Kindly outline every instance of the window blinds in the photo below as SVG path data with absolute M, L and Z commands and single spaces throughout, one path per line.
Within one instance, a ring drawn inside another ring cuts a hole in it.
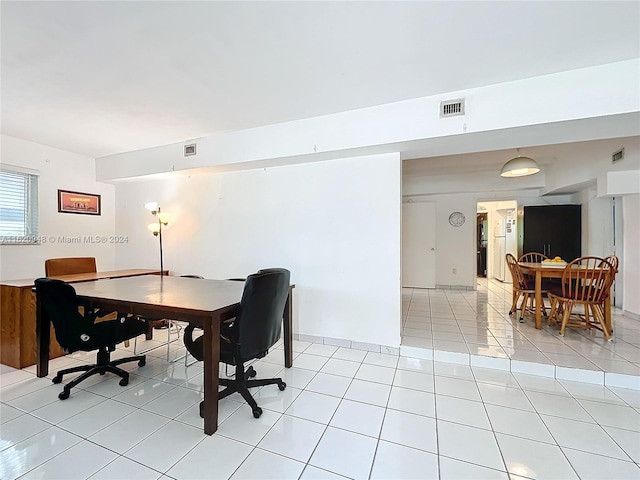
M 1 168 L 0 173 L 0 244 L 31 244 L 38 243 L 38 176 L 33 174 Z

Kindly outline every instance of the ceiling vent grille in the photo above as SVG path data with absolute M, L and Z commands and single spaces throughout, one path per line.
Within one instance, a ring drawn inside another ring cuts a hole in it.
M 615 163 L 623 159 L 624 157 L 624 148 L 621 149 L 617 151 L 612 154 L 612 163 Z
M 193 144 L 184 145 L 184 157 L 196 155 L 196 145 L 195 143 Z
M 444 101 L 440 103 L 440 117 L 442 118 L 456 116 L 465 115 L 465 106 L 464 99 L 456 99 L 454 100 Z

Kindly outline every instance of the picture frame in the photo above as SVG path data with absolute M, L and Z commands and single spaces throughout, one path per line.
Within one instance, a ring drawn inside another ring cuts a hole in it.
M 101 215 L 101 195 L 81 192 L 58 189 L 58 213 L 86 214 L 89 215 Z

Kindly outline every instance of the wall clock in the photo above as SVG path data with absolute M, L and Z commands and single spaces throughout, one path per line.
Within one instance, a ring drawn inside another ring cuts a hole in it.
M 452 226 L 456 227 L 460 227 L 464 224 L 466 219 L 464 214 L 460 212 L 453 212 L 449 217 L 449 222 Z

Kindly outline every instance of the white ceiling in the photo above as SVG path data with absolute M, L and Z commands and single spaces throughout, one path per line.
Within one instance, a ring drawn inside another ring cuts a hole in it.
M 640 57 L 640 2 L 566 2 L 511 1 L 438 2 L 434 1 L 394 2 L 143 2 L 1 2 L 1 127 L 4 134 L 95 157 L 171 143 L 218 133 L 310 117 L 556 72 Z

